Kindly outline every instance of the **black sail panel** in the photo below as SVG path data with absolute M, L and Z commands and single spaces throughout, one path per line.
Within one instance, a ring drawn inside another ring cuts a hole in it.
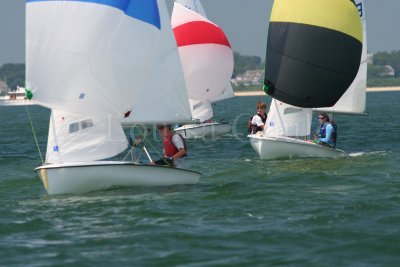
M 288 21 L 279 20 L 279 17 L 290 18 L 285 12 L 290 6 L 291 2 L 296 3 L 303 2 L 299 0 L 280 0 L 275 2 L 271 17 L 275 16 L 275 20 L 270 22 L 268 36 L 265 72 L 265 85 L 266 93 L 279 100 L 292 105 L 311 108 L 333 106 L 349 87 L 358 71 L 361 56 L 362 44 L 358 35 L 357 29 L 344 32 L 339 29 L 332 27 L 332 19 L 336 19 L 333 15 L 326 21 L 322 20 L 319 24 L 302 23 L 302 18 L 293 18 Z M 346 13 L 357 17 L 348 21 L 356 23 L 360 22 L 360 33 L 361 31 L 361 23 L 355 6 L 348 0 L 334 0 L 338 1 L 345 1 L 351 5 L 342 4 L 345 9 L 354 8 L 354 12 L 350 11 Z M 272 14 L 276 11 L 275 6 L 277 2 L 283 2 L 278 6 L 279 16 Z M 302 0 L 309 4 L 319 0 Z M 324 27 L 325 22 L 330 27 Z M 335 11 L 341 10 L 335 7 Z M 340 14 L 337 19 L 341 20 Z M 324 0 L 327 2 L 333 0 Z

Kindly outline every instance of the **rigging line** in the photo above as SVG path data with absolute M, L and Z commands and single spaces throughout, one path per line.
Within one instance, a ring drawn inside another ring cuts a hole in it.
M 131 156 L 131 161 L 134 162 L 140 160 L 141 154 L 142 156 L 142 150 L 144 149 L 137 149 L 138 153 L 138 155 L 134 155 L 134 151 L 136 148 L 136 146 L 131 145 L 130 152 L 129 150 L 123 159 L 124 162 L 130 154 Z
M 32 131 L 36 144 L 38 151 L 42 164 L 44 164 L 43 158 L 42 155 L 38 141 L 33 124 L 30 113 L 28 107 L 28 105 L 25 105 L 26 110 L 30 124 Z
M 139 133 L 143 136 L 143 140 L 144 142 L 148 141 L 147 142 L 154 151 L 156 151 L 157 155 L 160 156 L 161 159 L 163 156 L 147 138 L 144 134 L 139 127 L 133 126 L 133 127 L 138 129 Z

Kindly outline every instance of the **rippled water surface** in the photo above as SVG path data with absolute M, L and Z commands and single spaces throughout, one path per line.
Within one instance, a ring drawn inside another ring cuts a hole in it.
M 349 153 L 348 157 L 333 159 L 300 159 L 265 161 L 259 159 L 246 139 L 247 118 L 254 112 L 256 102 L 266 97 L 239 97 L 224 101 L 215 107 L 215 116 L 234 123 L 233 133 L 217 140 L 190 140 L 187 163 L 194 169 L 203 173 L 199 184 L 192 186 L 177 186 L 154 188 L 119 188 L 79 195 L 48 196 L 33 169 L 41 164 L 25 107 L 0 107 L 0 165 L 0 266 L 305 266 L 400 266 L 400 147 L 399 92 L 372 92 L 367 95 L 368 116 L 355 116 L 335 115 L 339 128 L 339 147 Z M 30 106 L 28 111 L 33 120 L 41 151 L 45 152 L 49 111 L 37 106 Z

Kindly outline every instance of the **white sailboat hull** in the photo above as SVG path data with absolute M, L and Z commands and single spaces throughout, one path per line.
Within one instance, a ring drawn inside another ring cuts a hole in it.
M 193 124 L 188 124 L 175 129 L 174 130 L 175 132 L 179 134 L 183 137 L 187 139 L 197 138 L 210 137 L 215 137 L 223 135 L 231 132 L 232 128 L 231 124 L 227 123 L 224 123 L 213 122 L 209 123 Z
M 346 153 L 342 150 L 325 147 L 314 143 L 293 138 L 280 136 L 281 137 L 269 137 L 255 134 L 253 135 L 249 135 L 251 145 L 256 152 L 257 152 L 261 159 L 275 159 L 282 158 L 305 157 L 337 157 L 344 156 Z
M 38 173 L 48 194 L 67 194 L 69 193 L 76 194 L 105 189 L 116 186 L 166 186 L 184 184 L 197 184 L 201 173 L 189 170 L 157 165 L 145 165 L 128 162 L 118 161 L 98 161 L 94 162 L 84 162 L 44 165 L 35 169 Z

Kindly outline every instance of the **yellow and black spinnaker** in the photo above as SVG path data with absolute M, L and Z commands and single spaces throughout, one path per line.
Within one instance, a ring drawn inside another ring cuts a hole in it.
M 265 92 L 274 98 L 289 104 L 302 107 L 326 107 L 334 105 L 349 87 L 358 72 L 362 49 L 362 28 L 358 10 L 353 1 L 349 0 L 275 0 L 271 14 L 268 33 L 264 88 Z

